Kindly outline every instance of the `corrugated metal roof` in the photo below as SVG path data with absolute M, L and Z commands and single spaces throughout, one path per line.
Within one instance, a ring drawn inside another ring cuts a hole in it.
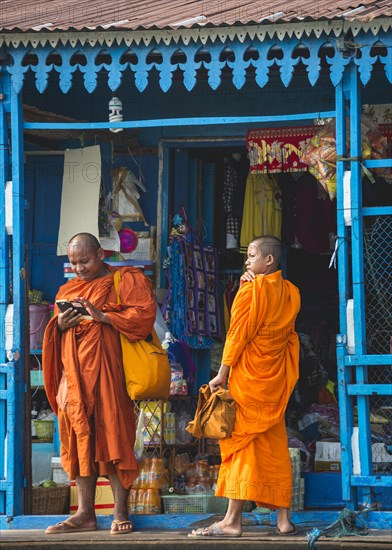
M 129 0 L 65 0 L 61 2 L 50 0 L 0 0 L 0 30 L 5 31 L 77 30 L 88 29 L 127 29 L 132 30 L 141 29 L 188 28 L 194 26 L 222 26 L 240 24 L 269 24 L 276 21 L 291 22 L 312 19 L 316 20 L 341 18 L 349 20 L 370 21 L 375 18 L 392 15 L 392 2 L 388 0 L 365 0 L 361 2 L 354 0 L 305 0 L 288 2 L 288 0 L 257 1 L 253 0 L 187 0 L 157 0 L 153 1 Z

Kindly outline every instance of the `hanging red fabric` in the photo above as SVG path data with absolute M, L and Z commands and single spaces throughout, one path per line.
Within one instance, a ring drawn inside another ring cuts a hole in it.
M 250 171 L 261 173 L 273 173 L 290 172 L 307 171 L 308 167 L 301 160 L 306 148 L 306 142 L 312 138 L 318 130 L 318 126 L 301 126 L 303 127 L 283 128 L 275 128 L 257 129 L 249 130 L 247 136 L 247 149 L 250 162 Z

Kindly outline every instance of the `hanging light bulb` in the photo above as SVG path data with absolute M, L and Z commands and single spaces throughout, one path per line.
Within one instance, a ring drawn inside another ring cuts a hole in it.
M 115 97 L 114 97 L 110 100 L 109 105 L 109 122 L 118 122 L 123 121 L 122 108 L 122 103 L 119 98 Z M 110 128 L 110 132 L 117 133 L 123 131 L 123 128 Z

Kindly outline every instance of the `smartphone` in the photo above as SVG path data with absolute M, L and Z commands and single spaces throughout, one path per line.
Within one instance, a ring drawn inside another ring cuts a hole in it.
M 88 311 L 80 302 L 75 301 L 61 300 L 57 300 L 56 303 L 60 311 L 63 312 L 71 308 L 75 310 L 84 316 L 88 316 L 91 317 L 90 313 Z

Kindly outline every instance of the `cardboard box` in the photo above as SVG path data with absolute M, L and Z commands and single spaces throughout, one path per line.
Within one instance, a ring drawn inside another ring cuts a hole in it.
M 341 449 L 340 442 L 320 441 L 316 442 L 315 459 L 315 472 L 323 472 L 327 471 L 340 472 L 341 470 Z
M 109 515 L 113 514 L 114 508 L 114 500 L 112 491 L 109 480 L 102 477 L 98 477 L 97 483 L 95 501 L 94 507 L 97 515 Z M 77 511 L 77 492 L 76 483 L 73 481 L 70 488 L 70 513 L 72 514 Z

